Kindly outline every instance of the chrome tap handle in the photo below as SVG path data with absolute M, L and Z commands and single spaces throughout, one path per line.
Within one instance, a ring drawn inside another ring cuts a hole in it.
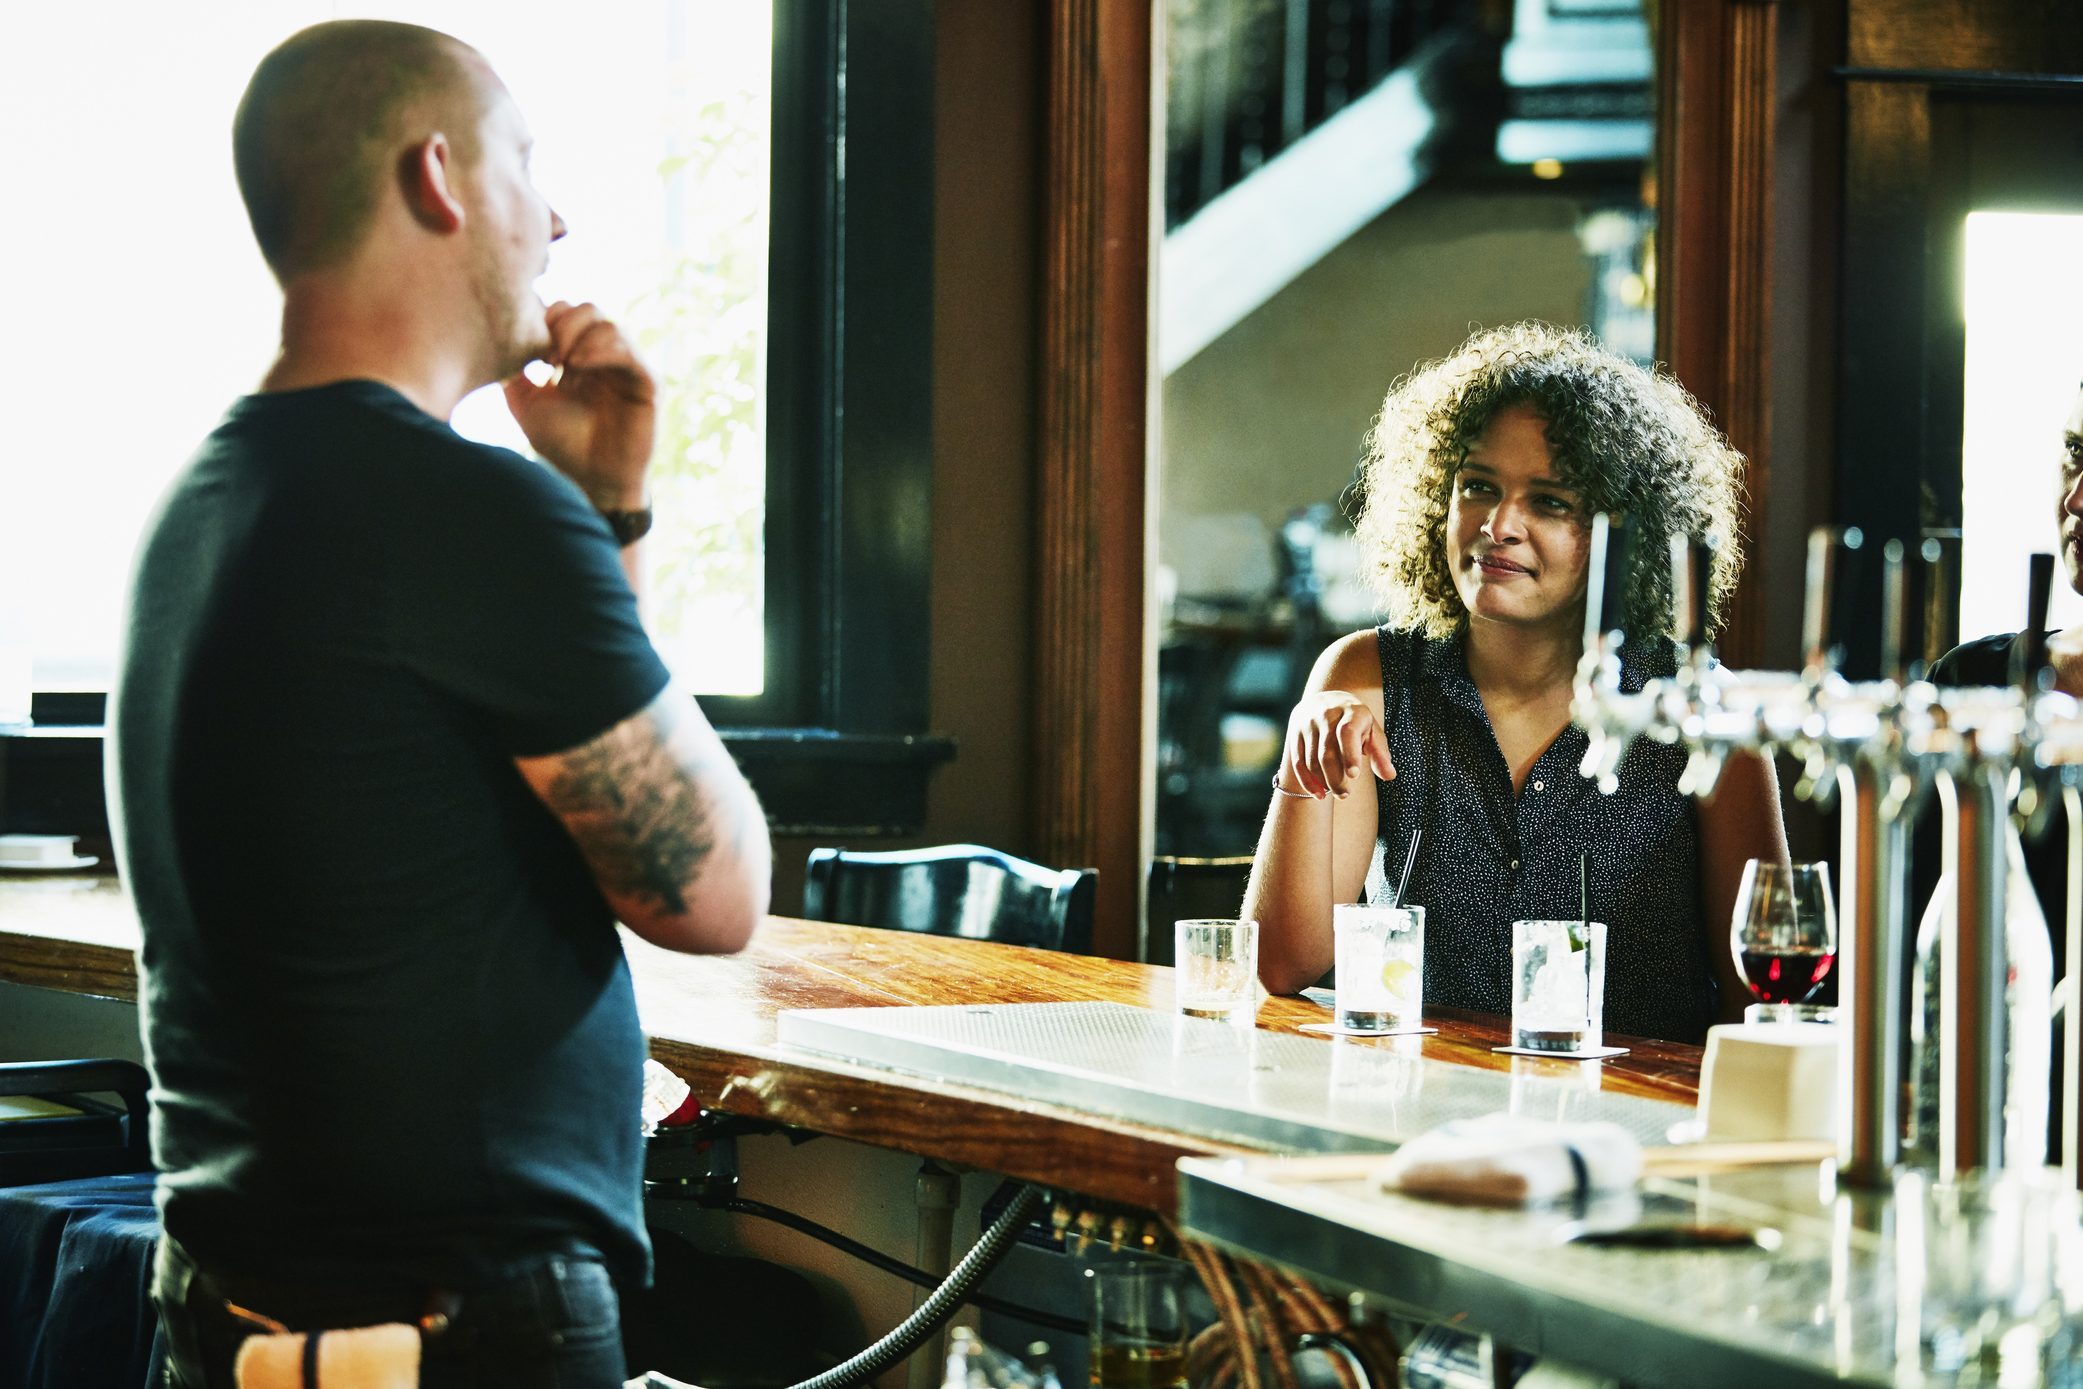
M 1711 796 L 1725 766 L 1725 754 L 1721 749 L 1707 746 L 1693 746 L 1676 788 L 1681 795 L 1697 797 Z
M 1856 526 L 1840 528 L 1817 527 L 1809 535 L 1804 611 L 1803 648 L 1806 675 L 1818 680 L 1824 671 L 1837 669 L 1842 659 L 1840 608 L 1847 597 L 1846 576 L 1841 572 L 1840 555 L 1857 554 L 1865 545 L 1864 533 Z
M 1906 644 L 1906 629 L 1909 617 L 1904 548 L 1901 541 L 1890 538 L 1883 547 L 1883 604 L 1881 638 L 1881 679 L 1894 682 L 1898 686 L 1907 683 Z
M 2046 627 L 2050 602 L 2054 556 L 2044 551 L 2029 555 L 2028 606 L 2026 624 L 2021 636 L 2016 667 L 2012 672 L 2013 681 L 2029 701 L 2040 692 L 2042 673 L 2046 664 Z
M 1603 651 L 1608 637 L 1624 636 L 1628 568 L 1632 550 L 1625 515 L 1598 513 L 1592 518 L 1588 562 L 1584 648 L 1587 654 Z
M 1718 544 L 1712 535 L 1694 536 L 1676 532 L 1670 539 L 1672 598 L 1674 620 L 1673 635 L 1685 651 L 1700 650 L 1708 645 L 1708 637 L 1713 557 Z
M 2036 702 L 2043 689 L 2052 687 L 2046 659 L 2046 634 L 2054 561 L 2052 553 L 2036 552 L 2029 556 L 2027 617 L 2015 654 L 2011 679 L 2024 698 L 2027 726 L 2023 741 L 2038 743 Z M 2012 810 L 2029 835 L 2037 838 L 2049 824 L 2056 803 L 2027 757 L 2020 759 L 2021 778 Z
M 1580 765 L 1580 774 L 1591 780 L 1602 795 L 1611 795 L 1618 791 L 1617 769 L 1626 752 L 1629 739 L 1595 728 L 1590 730 L 1585 754 Z
M 1953 598 L 1954 580 L 1958 567 L 1959 533 L 1955 531 L 1926 532 L 1919 546 L 1921 589 L 1919 609 L 1922 618 L 1919 647 L 1920 659 L 1912 673 L 1923 679 L 1939 659 L 1958 643 L 1958 610 Z
M 1813 677 L 1834 665 L 1829 630 L 1835 585 L 1835 553 L 1840 532 L 1828 527 L 1816 527 L 1809 534 L 1805 583 L 1802 649 L 1806 670 Z
M 1793 787 L 1793 794 L 1799 799 L 1810 801 L 1820 809 L 1827 810 L 1835 804 L 1838 789 L 1836 770 L 1830 755 L 1819 745 L 1810 745 L 1802 759 L 1802 767 Z

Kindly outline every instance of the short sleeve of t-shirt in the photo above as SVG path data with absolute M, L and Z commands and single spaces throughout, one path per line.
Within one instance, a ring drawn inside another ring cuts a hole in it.
M 2002 685 L 2010 683 L 2013 652 L 2021 633 L 2003 633 L 1967 641 L 1948 652 L 1935 663 L 1928 678 L 1937 686 Z
M 643 629 L 612 533 L 575 486 L 548 468 L 512 452 L 448 438 L 435 443 L 446 455 L 424 471 L 410 520 L 400 525 L 387 589 L 399 652 L 409 669 L 484 715 L 511 756 L 557 753 L 592 738 L 655 699 L 670 677 Z

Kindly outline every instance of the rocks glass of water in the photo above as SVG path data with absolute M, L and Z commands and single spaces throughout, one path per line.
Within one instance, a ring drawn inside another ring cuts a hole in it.
M 1248 1016 L 1257 1010 L 1258 922 L 1251 920 L 1219 919 L 1188 919 L 1175 922 L 1175 1001 L 1179 1010 L 1193 1016 L 1226 1019 L 1240 1012 Z
M 1338 1026 L 1351 1031 L 1382 1032 L 1415 1029 L 1422 1025 L 1424 908 L 1339 904 L 1334 907 L 1335 983 L 1335 1015 Z
M 1570 1055 L 1601 1048 L 1602 1042 L 1602 1013 L 1605 967 L 1605 924 L 1575 920 L 1519 920 L 1512 924 L 1512 1022 L 1516 1048 Z

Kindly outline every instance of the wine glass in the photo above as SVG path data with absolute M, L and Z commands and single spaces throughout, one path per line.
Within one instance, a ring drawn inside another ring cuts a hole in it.
M 1752 859 L 1745 864 L 1733 910 L 1732 945 L 1742 974 L 1757 1002 L 1745 1010 L 1745 1021 L 1829 1021 L 1834 1010 L 1807 1005 L 1835 964 L 1837 949 L 1835 906 L 1827 863 L 1781 863 Z

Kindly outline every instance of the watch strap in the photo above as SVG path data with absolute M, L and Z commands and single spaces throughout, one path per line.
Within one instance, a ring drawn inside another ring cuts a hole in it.
M 645 536 L 653 526 L 653 510 L 648 506 L 635 509 L 602 509 L 600 512 L 620 546 L 626 547 Z

